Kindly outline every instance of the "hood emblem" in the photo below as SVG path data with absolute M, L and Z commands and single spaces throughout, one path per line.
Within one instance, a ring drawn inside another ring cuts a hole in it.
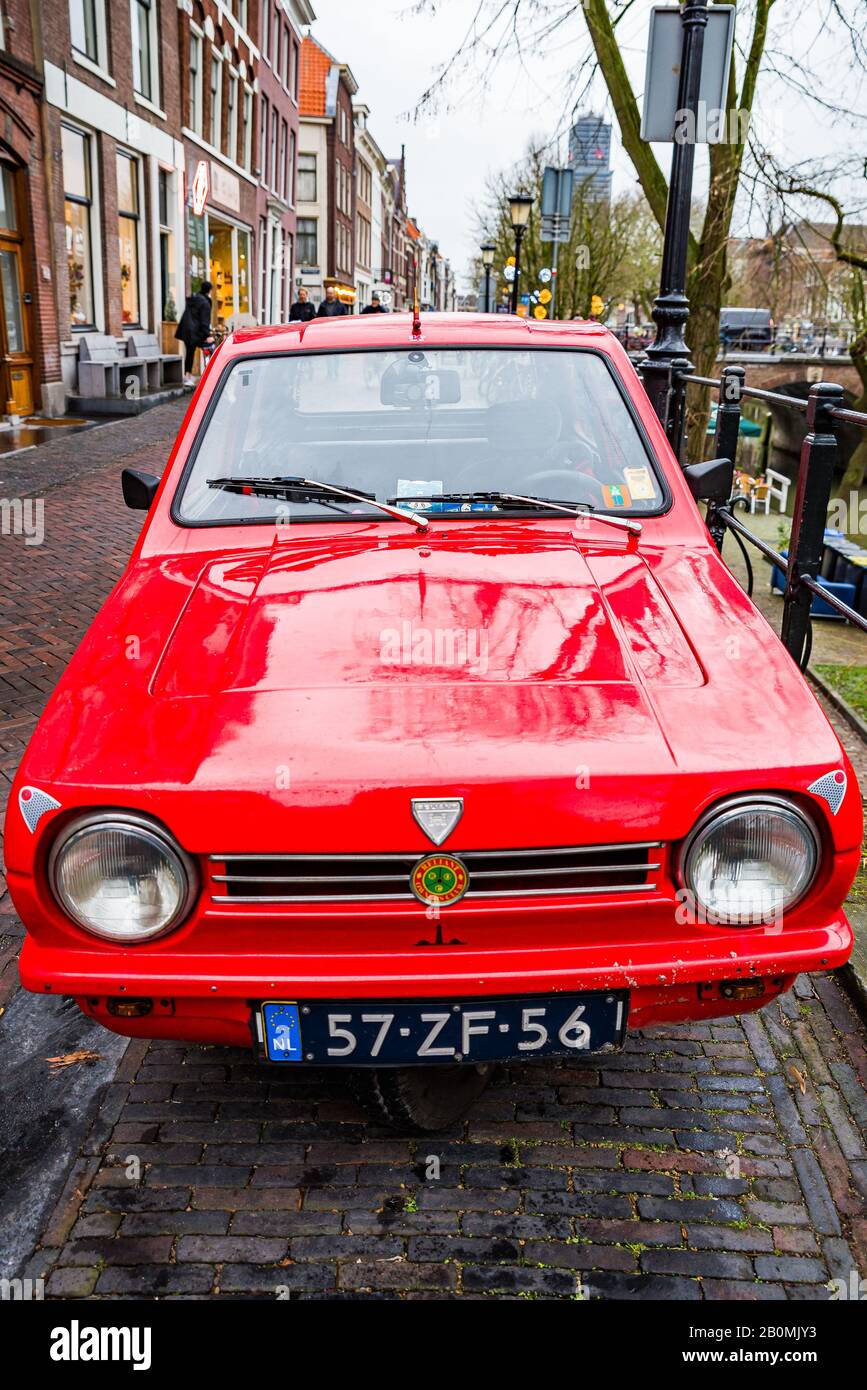
M 460 859 L 448 854 L 433 854 L 425 857 L 415 865 L 410 876 L 410 886 L 416 897 L 429 907 L 450 905 L 460 900 L 469 889 L 469 877 L 466 867 Z
M 35 832 L 38 823 L 42 816 L 48 811 L 60 808 L 60 803 L 55 798 L 35 787 L 25 786 L 19 792 L 19 806 L 24 820 L 31 833 Z
M 433 799 L 412 798 L 411 805 L 413 817 L 426 835 L 434 845 L 441 845 L 457 825 L 463 813 L 463 798 Z
M 833 815 L 837 814 L 841 806 L 847 790 L 847 777 L 844 771 L 839 770 L 825 774 L 812 783 L 807 789 L 810 792 L 826 801 Z

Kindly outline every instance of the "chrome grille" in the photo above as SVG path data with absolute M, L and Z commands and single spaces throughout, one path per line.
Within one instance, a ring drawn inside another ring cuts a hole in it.
M 283 903 L 416 901 L 408 882 L 413 866 L 427 855 L 414 852 L 384 854 L 284 855 L 212 854 L 212 901 L 217 904 L 276 904 Z M 661 841 L 626 845 L 471 851 L 454 851 L 469 870 L 470 886 L 464 900 L 499 897 L 552 897 L 650 892 L 657 887 L 655 876 L 662 866 Z

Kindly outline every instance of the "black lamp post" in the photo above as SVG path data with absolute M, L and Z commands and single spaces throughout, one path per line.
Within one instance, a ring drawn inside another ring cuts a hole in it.
M 695 141 L 682 138 L 684 131 L 694 130 L 699 100 L 704 37 L 708 19 L 707 0 L 686 0 L 681 9 L 682 53 L 677 109 L 681 121 L 676 121 L 671 176 L 667 204 L 660 291 L 651 314 L 657 326 L 655 341 L 648 349 L 641 365 L 641 373 L 647 393 L 676 453 L 680 457 L 683 429 L 683 390 L 671 392 L 672 365 L 678 358 L 684 362 L 684 371 L 691 368 L 684 332 L 689 313 L 689 303 L 685 292 L 695 151 Z M 684 113 L 691 113 L 691 119 L 684 121 Z
M 484 288 L 484 311 L 488 313 L 492 312 L 491 291 L 491 275 L 496 249 L 495 245 L 489 241 L 480 246 L 485 277 Z
M 520 258 L 521 243 L 529 221 L 530 211 L 534 200 L 531 194 L 515 194 L 509 198 L 511 221 L 512 227 L 515 234 L 515 254 L 514 277 L 512 284 L 510 308 L 513 314 L 517 314 L 519 290 Z

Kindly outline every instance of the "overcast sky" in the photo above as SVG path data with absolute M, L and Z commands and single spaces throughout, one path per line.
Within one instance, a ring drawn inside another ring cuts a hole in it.
M 578 12 L 544 52 L 524 64 L 506 62 L 496 71 L 486 92 L 465 78 L 448 96 L 455 106 L 414 124 L 406 118 L 442 63 L 450 58 L 464 39 L 478 0 L 437 0 L 435 15 L 413 13 L 410 0 L 312 0 L 318 17 L 311 31 L 338 60 L 349 64 L 359 85 L 358 99 L 369 104 L 371 132 L 387 155 L 392 157 L 406 143 L 409 209 L 453 263 L 462 284 L 467 265 L 477 246 L 472 217 L 487 175 L 520 159 L 531 138 L 549 139 L 568 122 L 567 73 L 578 65 L 588 46 L 583 16 Z M 756 118 L 761 139 L 789 162 L 864 148 L 866 135 L 810 98 L 796 95 L 770 72 L 765 79 Z M 788 54 L 811 63 L 830 102 L 845 101 L 849 111 L 867 115 L 864 78 L 853 71 L 847 47 L 820 26 L 825 0 L 813 0 L 796 26 L 791 23 L 795 0 L 779 0 L 772 12 L 772 63 L 784 63 Z M 636 92 L 643 89 L 648 23 L 652 0 L 637 0 L 617 32 Z M 615 124 L 613 158 L 615 194 L 635 186 L 632 165 L 619 146 Z M 604 87 L 598 78 L 590 104 L 596 111 L 608 111 Z M 700 156 L 695 190 L 700 197 L 706 187 L 706 162 Z M 670 146 L 654 147 L 667 175 L 670 162 Z M 850 12 L 867 9 L 863 0 L 842 0 Z M 842 191 L 854 201 L 858 191 L 850 187 Z

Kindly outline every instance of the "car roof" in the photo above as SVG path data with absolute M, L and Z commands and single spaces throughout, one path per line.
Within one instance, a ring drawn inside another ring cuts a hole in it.
M 502 314 L 425 312 L 421 316 L 421 334 L 417 338 L 412 335 L 413 318 L 409 312 L 374 315 L 351 315 L 316 318 L 303 322 L 237 329 L 226 342 L 226 347 L 239 354 L 286 350 L 303 345 L 307 348 L 381 347 L 392 351 L 400 345 L 410 348 L 424 344 L 461 348 L 477 345 L 520 347 L 562 346 L 603 345 L 604 340 L 617 342 L 607 329 L 596 321 L 574 320 L 543 321 Z

